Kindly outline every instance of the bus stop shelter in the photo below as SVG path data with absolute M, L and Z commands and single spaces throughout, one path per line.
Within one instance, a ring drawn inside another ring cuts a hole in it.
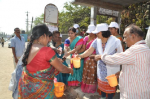
M 91 7 L 91 23 L 97 24 L 96 23 L 96 16 L 97 14 L 104 15 L 112 16 L 117 17 L 117 20 L 116 20 L 120 25 L 121 21 L 121 11 L 125 9 L 127 7 L 132 4 L 136 4 L 137 3 L 149 1 L 150 0 L 72 0 L 73 5 L 74 4 L 87 6 Z

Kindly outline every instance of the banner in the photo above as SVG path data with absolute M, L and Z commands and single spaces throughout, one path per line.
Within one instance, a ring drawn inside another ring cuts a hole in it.
M 47 25 L 49 29 L 49 31 L 53 32 L 54 31 L 58 31 L 58 27 L 53 25 Z

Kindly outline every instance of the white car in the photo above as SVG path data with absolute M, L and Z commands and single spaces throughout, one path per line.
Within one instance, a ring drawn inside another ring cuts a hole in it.
M 11 48 L 11 42 L 12 41 L 8 40 L 8 48 Z

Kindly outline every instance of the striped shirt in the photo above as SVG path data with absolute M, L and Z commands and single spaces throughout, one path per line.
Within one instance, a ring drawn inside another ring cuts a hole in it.
M 101 59 L 107 64 L 118 64 L 122 65 L 122 70 L 120 73 L 119 79 L 120 87 L 120 99 L 150 99 L 150 50 L 147 45 L 146 45 L 144 40 L 141 40 L 133 45 L 128 49 L 124 52 L 113 54 L 115 55 L 105 55 L 101 56 Z

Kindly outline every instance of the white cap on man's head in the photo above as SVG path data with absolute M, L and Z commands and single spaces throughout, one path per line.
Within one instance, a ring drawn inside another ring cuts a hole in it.
M 92 24 L 88 26 L 88 31 L 87 29 L 86 33 L 93 33 L 91 32 L 95 30 L 95 25 Z
M 110 27 L 114 27 L 119 29 L 119 26 L 117 22 L 111 22 L 109 26 Z
M 97 25 L 94 31 L 91 32 L 95 34 L 96 34 L 103 31 L 108 31 L 108 27 L 107 23 L 100 23 L 102 24 L 97 24 Z
M 73 27 L 75 28 L 79 28 L 79 25 L 78 24 L 74 24 Z

